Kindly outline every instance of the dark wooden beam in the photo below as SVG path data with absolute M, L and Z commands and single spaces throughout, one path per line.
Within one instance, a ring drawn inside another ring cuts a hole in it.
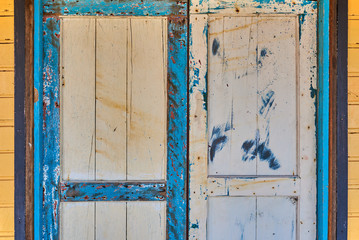
M 336 117 L 334 126 L 335 130 L 334 136 L 335 140 L 334 144 L 335 144 L 336 169 L 336 239 L 344 240 L 347 239 L 348 217 L 348 99 L 347 95 L 348 91 L 348 42 L 348 0 L 337 0 L 337 55 L 336 64 L 337 68 L 335 83 L 335 95 L 334 95 L 336 107 L 335 108 L 336 113 L 335 116 Z
M 33 212 L 34 207 L 33 200 L 33 178 L 33 121 L 33 16 L 33 0 L 14 0 L 15 14 L 15 104 L 15 194 L 15 239 L 19 240 L 27 239 L 32 240 L 34 235 Z

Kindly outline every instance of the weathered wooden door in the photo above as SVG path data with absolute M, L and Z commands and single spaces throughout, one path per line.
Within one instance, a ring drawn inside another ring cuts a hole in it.
M 180 1 L 104 1 L 45 0 L 43 4 L 44 15 L 43 24 L 43 88 L 37 90 L 43 101 L 43 153 L 41 166 L 42 180 L 42 204 L 39 230 L 41 239 L 81 240 L 86 239 L 154 239 L 186 239 L 187 129 L 187 33 L 187 3 Z
M 191 5 L 190 28 L 190 98 L 189 177 L 190 218 L 189 233 L 190 239 L 226 240 L 237 239 L 251 240 L 276 239 L 298 239 L 307 240 L 316 238 L 316 144 L 315 129 L 317 60 L 316 55 L 316 1 L 288 1 L 284 0 L 264 1 L 251 0 L 237 1 L 226 0 L 222 1 L 208 1 L 193 1 Z

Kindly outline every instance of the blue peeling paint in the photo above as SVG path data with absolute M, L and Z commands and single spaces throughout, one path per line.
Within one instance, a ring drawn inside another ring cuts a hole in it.
M 61 201 L 68 202 L 91 201 L 162 201 L 166 199 L 166 183 L 147 182 L 140 183 L 138 182 L 134 183 L 122 182 L 106 182 L 102 183 L 86 182 L 66 182 L 61 184 Z
M 83 192 L 78 192 L 79 199 L 92 196 L 92 200 L 99 201 L 104 197 L 112 197 L 116 200 L 141 198 L 141 200 L 161 200 L 165 199 L 167 203 L 167 239 L 186 240 L 187 204 L 187 191 L 186 187 L 187 179 L 187 121 L 182 121 L 187 118 L 187 39 L 187 21 L 185 16 L 169 16 L 168 21 L 168 112 L 167 161 L 167 182 L 165 194 L 161 190 L 163 186 L 158 189 L 154 186 L 127 194 L 129 190 L 118 185 L 116 195 L 111 195 L 114 191 L 115 186 L 94 190 L 94 184 L 81 185 Z M 43 92 L 41 107 L 42 107 L 43 118 L 37 121 L 41 124 L 43 142 L 38 143 L 43 147 L 43 157 L 40 162 L 41 166 L 40 174 L 41 178 L 42 207 L 40 221 L 41 232 L 40 239 L 59 239 L 59 209 L 61 190 L 63 190 L 62 201 L 75 200 L 76 184 L 68 185 L 73 187 L 66 190 L 66 183 L 61 184 L 63 188 L 59 190 L 60 182 L 60 131 L 59 72 L 60 20 L 56 17 L 50 16 L 44 18 L 43 25 L 43 76 L 41 85 Z
M 188 48 L 187 41 L 187 17 L 183 16 L 170 16 L 168 23 L 168 31 L 169 35 L 168 40 L 168 110 L 167 163 L 167 225 L 167 239 L 180 240 L 187 239 L 187 156 L 188 143 L 187 140 L 187 121 L 183 121 L 187 118 L 187 70 L 188 72 L 187 53 Z
M 103 16 L 107 15 L 116 16 L 153 16 L 176 15 L 187 15 L 187 1 L 169 0 L 94 0 L 43 0 L 43 7 L 44 13 L 50 14 L 73 15 Z
M 59 239 L 59 209 L 60 201 L 59 197 L 60 163 L 60 121 L 59 100 L 59 49 L 60 23 L 59 19 L 51 17 L 52 18 L 45 18 L 43 22 L 43 42 L 44 46 L 43 57 L 43 94 L 42 98 L 43 118 L 42 124 L 43 142 L 43 158 L 41 164 L 42 194 L 41 229 L 41 239 L 51 239 L 55 240 Z
M 43 129 L 42 125 L 43 119 L 43 105 L 42 66 L 42 53 L 43 49 L 42 42 L 43 38 L 42 23 L 42 4 L 40 0 L 36 0 L 38 1 L 34 1 L 34 88 L 35 92 L 34 111 L 34 176 L 34 239 L 40 239 L 41 231 L 40 222 L 41 224 L 42 208 L 42 189 L 41 185 L 42 181 L 41 174 L 41 162 L 43 158 Z

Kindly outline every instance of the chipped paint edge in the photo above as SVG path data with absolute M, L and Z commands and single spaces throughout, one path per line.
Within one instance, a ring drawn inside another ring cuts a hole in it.
M 164 182 L 117 182 L 61 182 L 60 185 L 61 202 L 102 201 L 164 201 L 166 196 L 166 183 Z
M 187 136 L 187 86 L 188 78 L 187 73 L 188 69 L 187 64 L 188 43 L 187 32 L 187 16 L 170 16 L 168 19 L 168 54 L 167 58 L 168 66 L 168 101 L 167 152 L 167 222 L 166 226 L 167 230 L 167 239 L 171 239 L 182 240 L 187 239 L 187 229 L 186 225 L 187 219 L 187 153 L 188 149 Z
M 163 0 L 162 1 L 150 0 L 133 0 L 115 1 L 99 0 L 95 1 L 91 0 L 66 0 L 66 2 L 63 0 L 43 0 L 43 6 L 44 14 L 78 15 L 97 16 L 154 16 L 177 15 L 187 15 L 187 1 L 179 1 L 171 0 L 167 1 Z

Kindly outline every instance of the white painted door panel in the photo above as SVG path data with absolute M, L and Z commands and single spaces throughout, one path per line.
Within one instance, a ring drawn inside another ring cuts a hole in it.
M 62 19 L 61 70 L 62 77 L 61 92 L 61 123 L 62 179 L 67 180 L 164 180 L 166 172 L 167 106 L 167 18 L 75 18 L 71 17 Z
M 206 3 L 195 2 L 193 6 L 194 12 L 203 12 L 191 15 L 190 78 L 190 212 L 189 239 L 297 239 L 307 240 L 316 238 L 316 152 L 315 129 L 315 95 L 312 90 L 316 88 L 316 4 L 301 6 L 279 8 L 287 14 L 277 13 L 273 3 L 263 4 L 263 9 L 258 7 L 251 1 L 246 1 L 241 9 L 222 1 L 223 8 L 210 6 L 215 2 L 210 1 Z M 209 9 L 217 14 L 204 14 Z
M 167 134 L 167 17 L 61 17 L 61 23 L 61 142 L 61 178 L 65 181 L 90 183 L 105 181 L 110 183 L 116 181 L 166 181 Z M 62 240 L 92 239 L 121 239 L 138 240 L 147 239 L 158 240 L 166 238 L 166 201 L 151 201 L 135 202 L 117 201 L 113 202 L 99 201 L 97 202 L 62 202 L 60 209 L 60 234 Z

